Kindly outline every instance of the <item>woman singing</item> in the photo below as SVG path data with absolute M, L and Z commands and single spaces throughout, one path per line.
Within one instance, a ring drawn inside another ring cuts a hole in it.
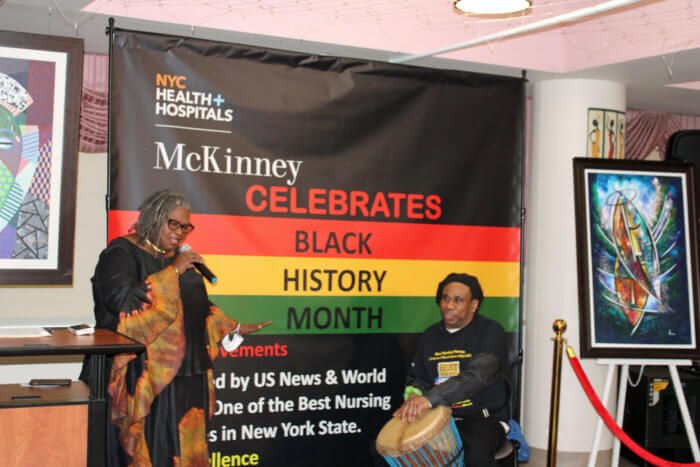
M 244 336 L 271 323 L 241 324 L 228 317 L 209 301 L 202 276 L 193 269 L 193 263 L 203 263 L 204 259 L 192 250 L 178 252 L 178 247 L 194 228 L 190 221 L 190 204 L 180 193 L 164 190 L 152 194 L 139 208 L 139 217 L 126 236 L 114 239 L 101 254 L 92 280 L 95 305 L 96 327 L 110 329 L 145 345 L 147 350 L 139 355 L 125 354 L 116 356 L 111 363 L 108 387 L 109 418 L 106 449 L 108 466 L 134 465 L 138 466 L 209 465 L 205 426 L 212 415 L 214 398 L 212 362 L 217 354 L 219 341 L 234 330 Z M 85 365 L 81 379 L 86 379 Z

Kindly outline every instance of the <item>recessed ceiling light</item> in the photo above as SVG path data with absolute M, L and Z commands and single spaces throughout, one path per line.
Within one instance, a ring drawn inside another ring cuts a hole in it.
M 531 0 L 456 0 L 454 3 L 455 8 L 466 13 L 484 15 L 499 15 L 513 13 L 521 11 L 531 7 Z

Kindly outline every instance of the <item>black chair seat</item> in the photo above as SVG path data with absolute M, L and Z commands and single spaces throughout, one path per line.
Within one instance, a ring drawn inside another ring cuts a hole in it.
M 501 460 L 506 458 L 511 455 L 514 450 L 513 443 L 510 439 L 504 439 L 504 441 L 494 455 L 494 460 Z

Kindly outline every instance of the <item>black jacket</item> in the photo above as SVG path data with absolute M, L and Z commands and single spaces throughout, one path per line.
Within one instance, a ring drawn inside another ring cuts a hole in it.
M 406 385 L 420 389 L 433 406 L 440 405 L 452 406 L 455 416 L 467 418 L 481 417 L 485 414 L 504 420 L 508 418 L 505 410 L 507 394 L 503 373 L 507 365 L 507 343 L 505 331 L 501 325 L 495 321 L 477 314 L 465 328 L 450 334 L 445 328 L 443 322 L 438 322 L 427 329 L 420 338 L 417 349 L 409 370 Z

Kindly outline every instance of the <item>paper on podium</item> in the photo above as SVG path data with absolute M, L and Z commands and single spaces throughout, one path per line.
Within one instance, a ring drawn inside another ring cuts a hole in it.
M 44 337 L 49 336 L 52 334 L 42 327 L 0 327 L 0 338 L 17 338 L 40 337 Z

